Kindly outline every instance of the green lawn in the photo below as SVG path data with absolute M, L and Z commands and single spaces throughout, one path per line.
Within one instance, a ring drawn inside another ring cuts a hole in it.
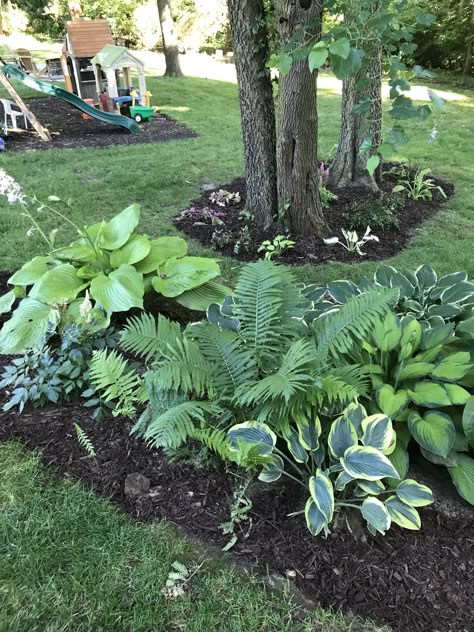
M 38 459 L 14 444 L 0 446 L 0 632 L 179 632 L 210 632 L 217 629 L 235 632 L 383 632 L 367 623 L 349 622 L 341 616 L 318 610 L 305 614 L 288 594 L 283 599 L 279 591 L 273 592 L 253 576 L 217 562 L 176 535 L 172 527 L 163 521 L 144 526 L 133 524 L 110 505 L 74 483 L 53 481 L 43 470 Z M 191 570 L 197 565 L 203 565 L 190 582 L 184 596 L 175 600 L 165 599 L 161 592 L 174 560 L 182 562 Z

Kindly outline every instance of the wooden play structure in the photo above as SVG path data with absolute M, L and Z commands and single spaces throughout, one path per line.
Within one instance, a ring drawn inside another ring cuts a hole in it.
M 144 96 L 147 91 L 144 70 L 144 64 L 126 48 L 121 46 L 107 45 L 104 46 L 100 52 L 91 60 L 95 77 L 97 93 L 100 94 L 105 91 L 103 76 L 105 76 L 106 86 L 106 91 L 109 99 L 116 99 L 120 97 L 119 88 L 126 90 L 132 89 L 132 70 L 138 74 L 139 93 Z

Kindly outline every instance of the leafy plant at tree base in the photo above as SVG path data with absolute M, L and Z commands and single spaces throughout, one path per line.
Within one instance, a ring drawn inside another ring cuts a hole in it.
M 265 252 L 264 258 L 270 262 L 273 258 L 279 258 L 283 253 L 286 250 L 294 248 L 295 242 L 289 239 L 283 235 L 278 235 L 272 240 L 267 240 L 263 241 L 259 247 L 257 252 Z
M 241 201 L 241 197 L 239 192 L 233 193 L 223 189 L 218 189 L 220 190 L 212 192 L 209 198 L 210 202 L 217 204 L 218 206 L 225 207 L 231 204 L 239 204 Z
M 112 313 L 128 311 L 133 308 L 143 308 L 144 293 L 153 292 L 172 299 L 189 309 L 204 310 L 214 301 L 223 299 L 231 290 L 213 280 L 221 273 L 215 259 L 187 256 L 187 243 L 179 237 L 162 237 L 154 240 L 134 232 L 140 217 L 139 205 L 132 205 L 109 221 L 78 229 L 79 238 L 68 246 L 51 250 L 47 256 L 38 256 L 29 261 L 8 280 L 13 289 L 0 299 L 0 314 L 9 312 L 19 297 L 20 303 L 0 332 L 0 353 L 9 354 L 21 353 L 28 349 L 41 347 L 46 335 L 57 328 L 63 320 L 77 313 L 86 293 L 109 317 Z
M 375 198 L 372 200 L 366 200 L 354 203 L 349 210 L 347 217 L 349 225 L 352 230 L 363 230 L 370 224 L 371 228 L 384 230 L 390 228 L 398 229 L 399 223 L 398 213 L 400 208 L 400 200 L 395 196 L 390 196 L 384 195 L 380 198 Z
M 396 446 L 396 437 L 389 417 L 380 414 L 369 416 L 361 405 L 351 404 L 333 421 L 324 421 L 317 417 L 295 418 L 285 430 L 280 427 L 273 430 L 269 425 L 250 421 L 235 425 L 227 433 L 238 463 L 250 469 L 260 468 L 259 480 L 270 484 L 285 475 L 301 484 L 309 495 L 304 511 L 296 511 L 293 515 L 304 513 L 309 531 L 315 536 L 322 532 L 329 533 L 329 527 L 337 512 L 346 507 L 358 509 L 366 521 L 370 532 L 385 534 L 393 522 L 404 528 L 418 530 L 422 524 L 416 508 L 431 504 L 433 499 L 429 488 L 410 479 L 403 480 L 389 458 Z M 279 442 L 286 445 L 286 449 L 278 448 Z
M 337 200 L 338 198 L 339 197 L 324 186 L 320 186 L 319 189 L 322 207 L 324 208 L 328 208 L 329 207 L 331 202 Z
M 356 231 L 346 230 L 342 228 L 341 231 L 346 242 L 344 244 L 337 236 L 323 239 L 324 244 L 328 246 L 339 245 L 343 247 L 349 254 L 354 255 L 364 256 L 367 254 L 361 250 L 367 243 L 372 241 L 379 242 L 379 238 L 371 233 L 371 227 L 367 226 L 366 230 L 361 239 Z
M 447 198 L 446 194 L 441 186 L 437 185 L 433 179 L 426 177 L 431 173 L 431 169 L 427 168 L 423 169 L 418 169 L 411 176 L 409 167 L 401 167 L 401 172 L 399 167 L 395 167 L 390 170 L 390 173 L 397 173 L 399 176 L 397 185 L 393 187 L 392 192 L 405 194 L 408 198 L 415 201 L 422 200 L 426 200 L 431 201 L 433 196 L 433 191 L 437 191 L 445 198 Z
M 221 549 L 228 552 L 237 542 L 239 538 L 239 530 L 244 539 L 248 537 L 252 526 L 252 518 L 248 515 L 252 508 L 252 501 L 247 497 L 246 492 L 251 479 L 244 484 L 240 485 L 238 489 L 234 491 L 232 505 L 231 503 L 229 520 L 219 525 L 219 529 L 221 529 L 224 535 L 230 535 L 231 537 L 228 543 Z M 245 531 L 241 526 L 247 522 L 247 528 Z

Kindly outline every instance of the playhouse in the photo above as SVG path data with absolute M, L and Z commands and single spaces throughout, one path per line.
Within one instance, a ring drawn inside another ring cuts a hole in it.
M 100 52 L 94 56 L 91 62 L 95 77 L 97 94 L 101 94 L 104 90 L 104 82 L 103 78 L 105 75 L 106 89 L 109 98 L 113 100 L 121 97 L 123 91 L 131 88 L 133 84 L 132 79 L 132 72 L 135 71 L 138 76 L 138 90 L 141 95 L 146 94 L 146 85 L 144 69 L 144 64 L 126 48 L 121 46 L 107 45 L 104 46 Z

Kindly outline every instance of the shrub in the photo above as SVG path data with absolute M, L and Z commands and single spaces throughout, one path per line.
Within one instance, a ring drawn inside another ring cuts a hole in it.
M 381 198 L 377 198 L 354 203 L 349 210 L 348 215 L 348 220 L 349 228 L 353 230 L 365 230 L 366 226 L 370 226 L 374 229 L 399 228 L 399 220 L 397 214 L 400 207 L 400 201 L 392 196 L 385 195 Z

